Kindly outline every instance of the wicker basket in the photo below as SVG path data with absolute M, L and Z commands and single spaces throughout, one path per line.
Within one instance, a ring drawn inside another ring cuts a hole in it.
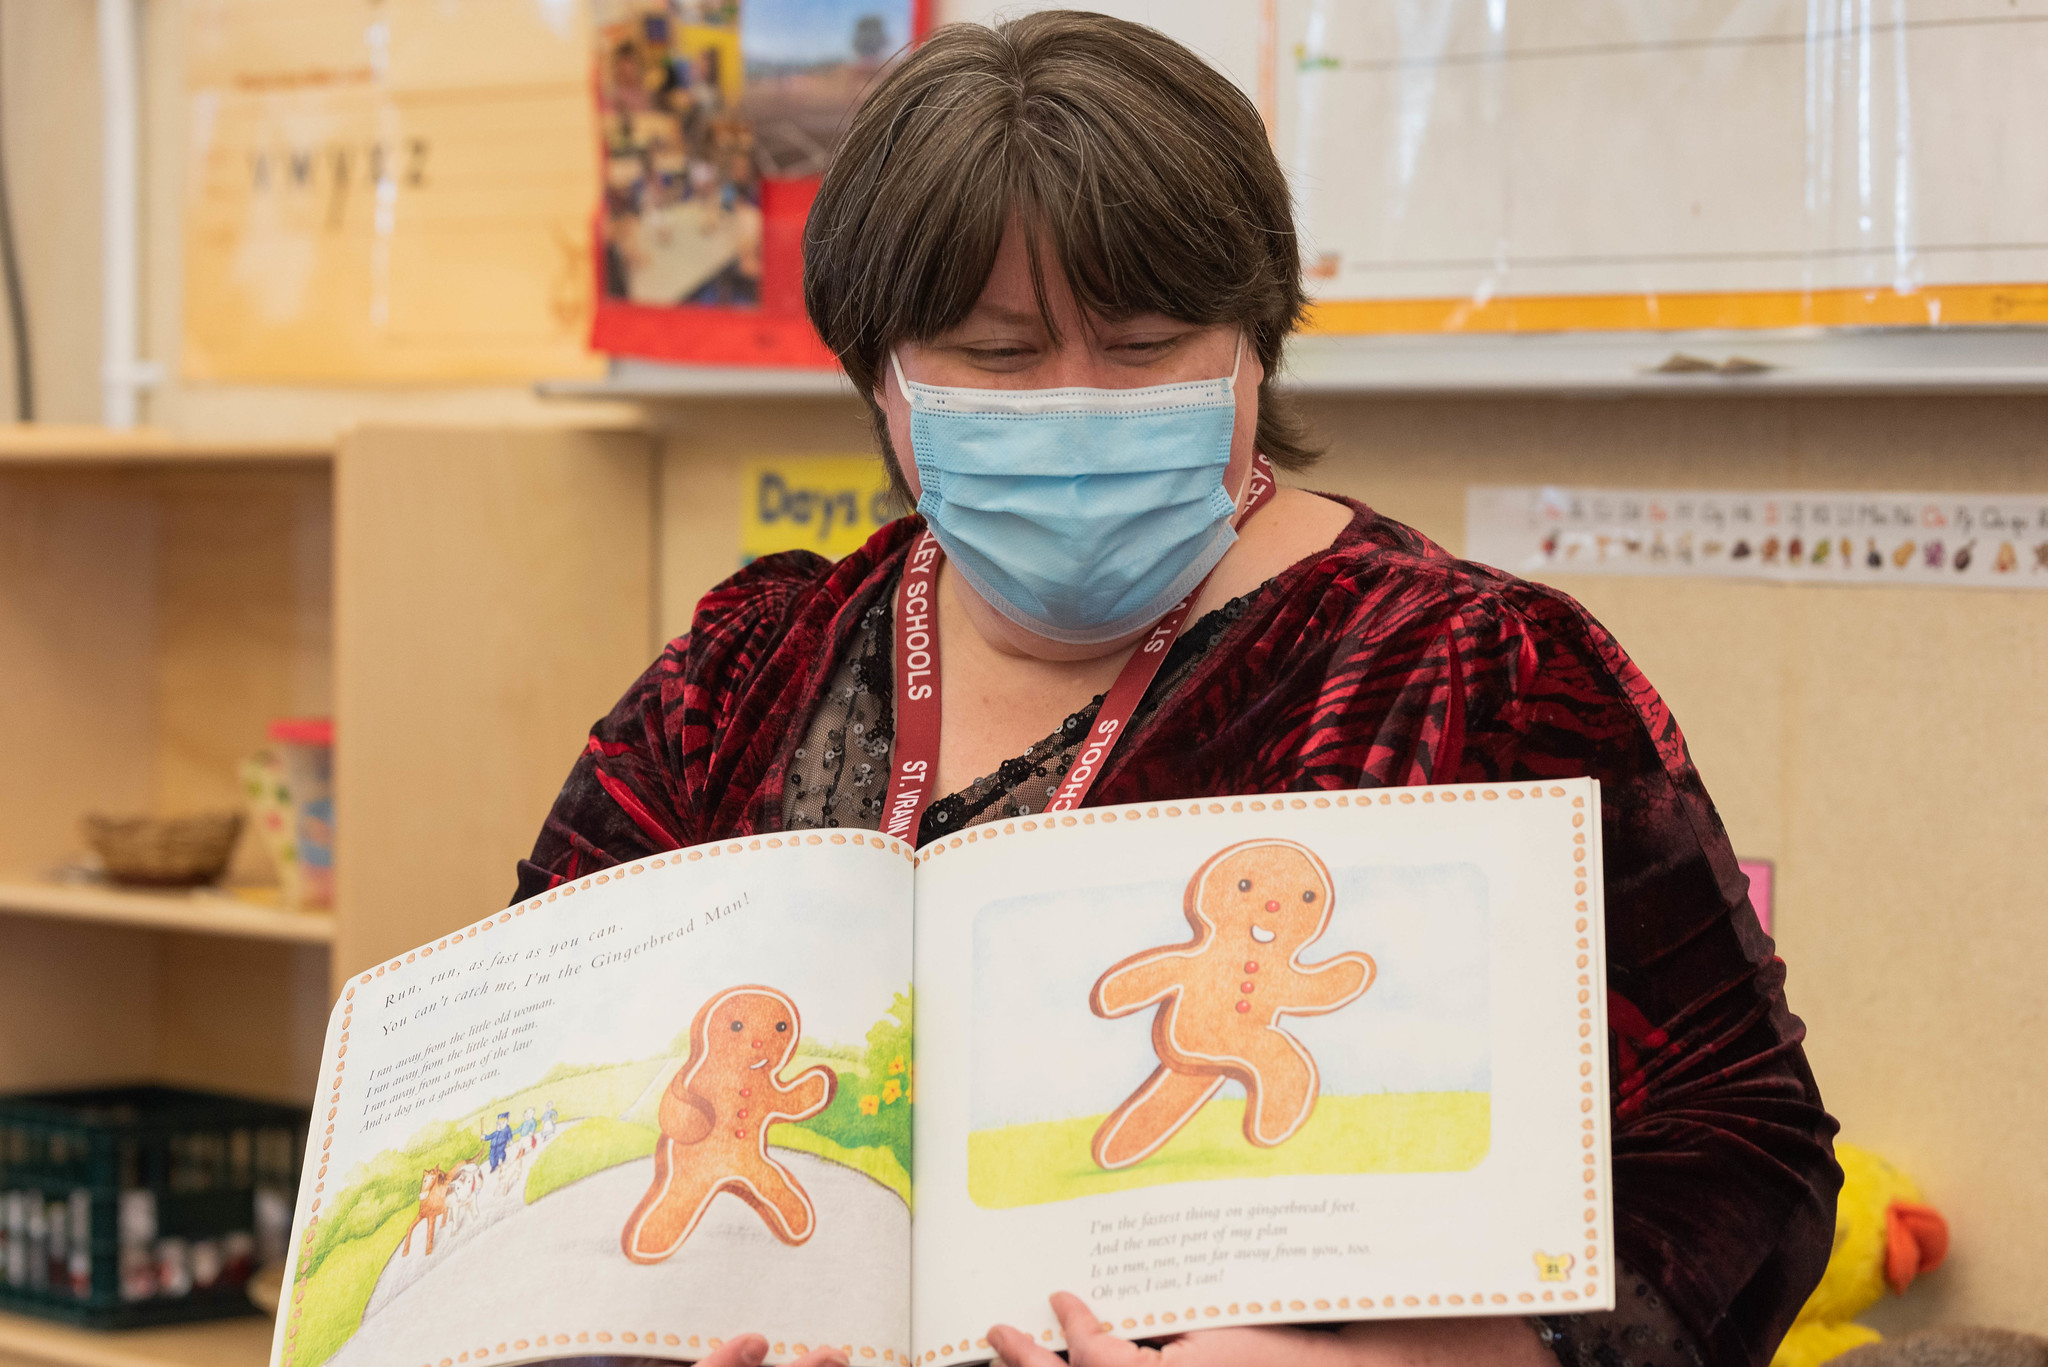
M 228 810 L 173 818 L 87 816 L 82 824 L 87 841 L 102 859 L 108 878 L 121 883 L 161 887 L 190 887 L 214 882 L 227 866 L 241 828 L 242 814 Z

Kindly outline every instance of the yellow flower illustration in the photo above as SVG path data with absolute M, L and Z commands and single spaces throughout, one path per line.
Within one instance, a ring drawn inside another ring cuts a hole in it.
M 905 1061 L 900 1055 L 893 1058 L 888 1066 L 888 1072 L 892 1074 L 902 1074 L 905 1070 Z
M 885 1084 L 880 1097 L 885 1104 L 893 1103 L 901 1097 L 902 1093 L 901 1085 L 894 1079 L 890 1079 Z
M 860 1098 L 860 1110 L 863 1115 L 872 1116 L 878 1113 L 880 1105 L 880 1098 L 871 1094 Z

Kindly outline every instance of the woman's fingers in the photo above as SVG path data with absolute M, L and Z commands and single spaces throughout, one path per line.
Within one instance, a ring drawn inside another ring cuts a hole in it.
M 1005 1325 L 991 1327 L 988 1337 L 990 1346 L 996 1353 L 1002 1367 L 1067 1367 L 1060 1358 L 1034 1341 L 1027 1332 Z
M 1134 1345 L 1104 1333 L 1093 1311 L 1078 1297 L 1064 1292 L 1053 1295 L 1050 1302 L 1066 1339 L 1068 1361 L 1078 1367 L 1132 1367 L 1149 1355 Z M 1005 1367 L 1065 1367 L 1061 1359 L 1021 1330 L 1001 1325 L 991 1328 L 988 1344 L 996 1351 Z
M 727 1341 L 709 1355 L 699 1360 L 697 1367 L 759 1367 L 768 1354 L 769 1342 L 760 1334 L 744 1334 Z M 847 1357 L 841 1349 L 823 1346 L 792 1361 L 787 1367 L 846 1367 Z
M 848 1367 L 848 1359 L 844 1351 L 838 1348 L 827 1347 L 815 1350 L 791 1362 L 787 1367 Z
M 760 1334 L 742 1334 L 725 1342 L 699 1361 L 698 1367 L 759 1367 L 768 1352 L 768 1341 Z

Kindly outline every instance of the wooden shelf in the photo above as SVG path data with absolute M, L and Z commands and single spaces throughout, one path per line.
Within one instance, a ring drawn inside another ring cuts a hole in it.
M 96 886 L 25 882 L 0 882 L 0 912 L 254 939 L 329 945 L 334 937 L 334 916 L 324 912 L 304 912 L 257 905 L 215 891 L 171 892 L 138 891 Z
M 199 440 L 177 437 L 155 429 L 116 430 L 80 425 L 0 424 L 0 465 L 67 464 L 107 465 L 200 462 L 279 462 L 332 460 L 334 445 L 302 441 L 254 442 L 242 440 Z
M 22 1316 L 0 1313 L 0 1367 L 49 1364 L 53 1367 L 260 1367 L 268 1361 L 274 1322 L 264 1315 L 161 1328 L 106 1332 L 88 1331 Z

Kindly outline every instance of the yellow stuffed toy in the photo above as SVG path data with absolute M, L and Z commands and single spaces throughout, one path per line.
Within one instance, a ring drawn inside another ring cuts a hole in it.
M 1915 1276 L 1939 1266 L 1947 1254 L 1948 1229 L 1940 1214 L 1923 1203 L 1916 1184 L 1881 1158 L 1847 1143 L 1838 1143 L 1834 1151 L 1846 1177 L 1839 1199 L 1833 1249 L 1821 1281 L 1799 1313 L 1772 1360 L 1771 1367 L 1817 1367 L 1858 1346 L 1880 1340 L 1878 1332 L 1851 1321 L 1878 1301 L 1887 1289 L 1902 1295 Z

